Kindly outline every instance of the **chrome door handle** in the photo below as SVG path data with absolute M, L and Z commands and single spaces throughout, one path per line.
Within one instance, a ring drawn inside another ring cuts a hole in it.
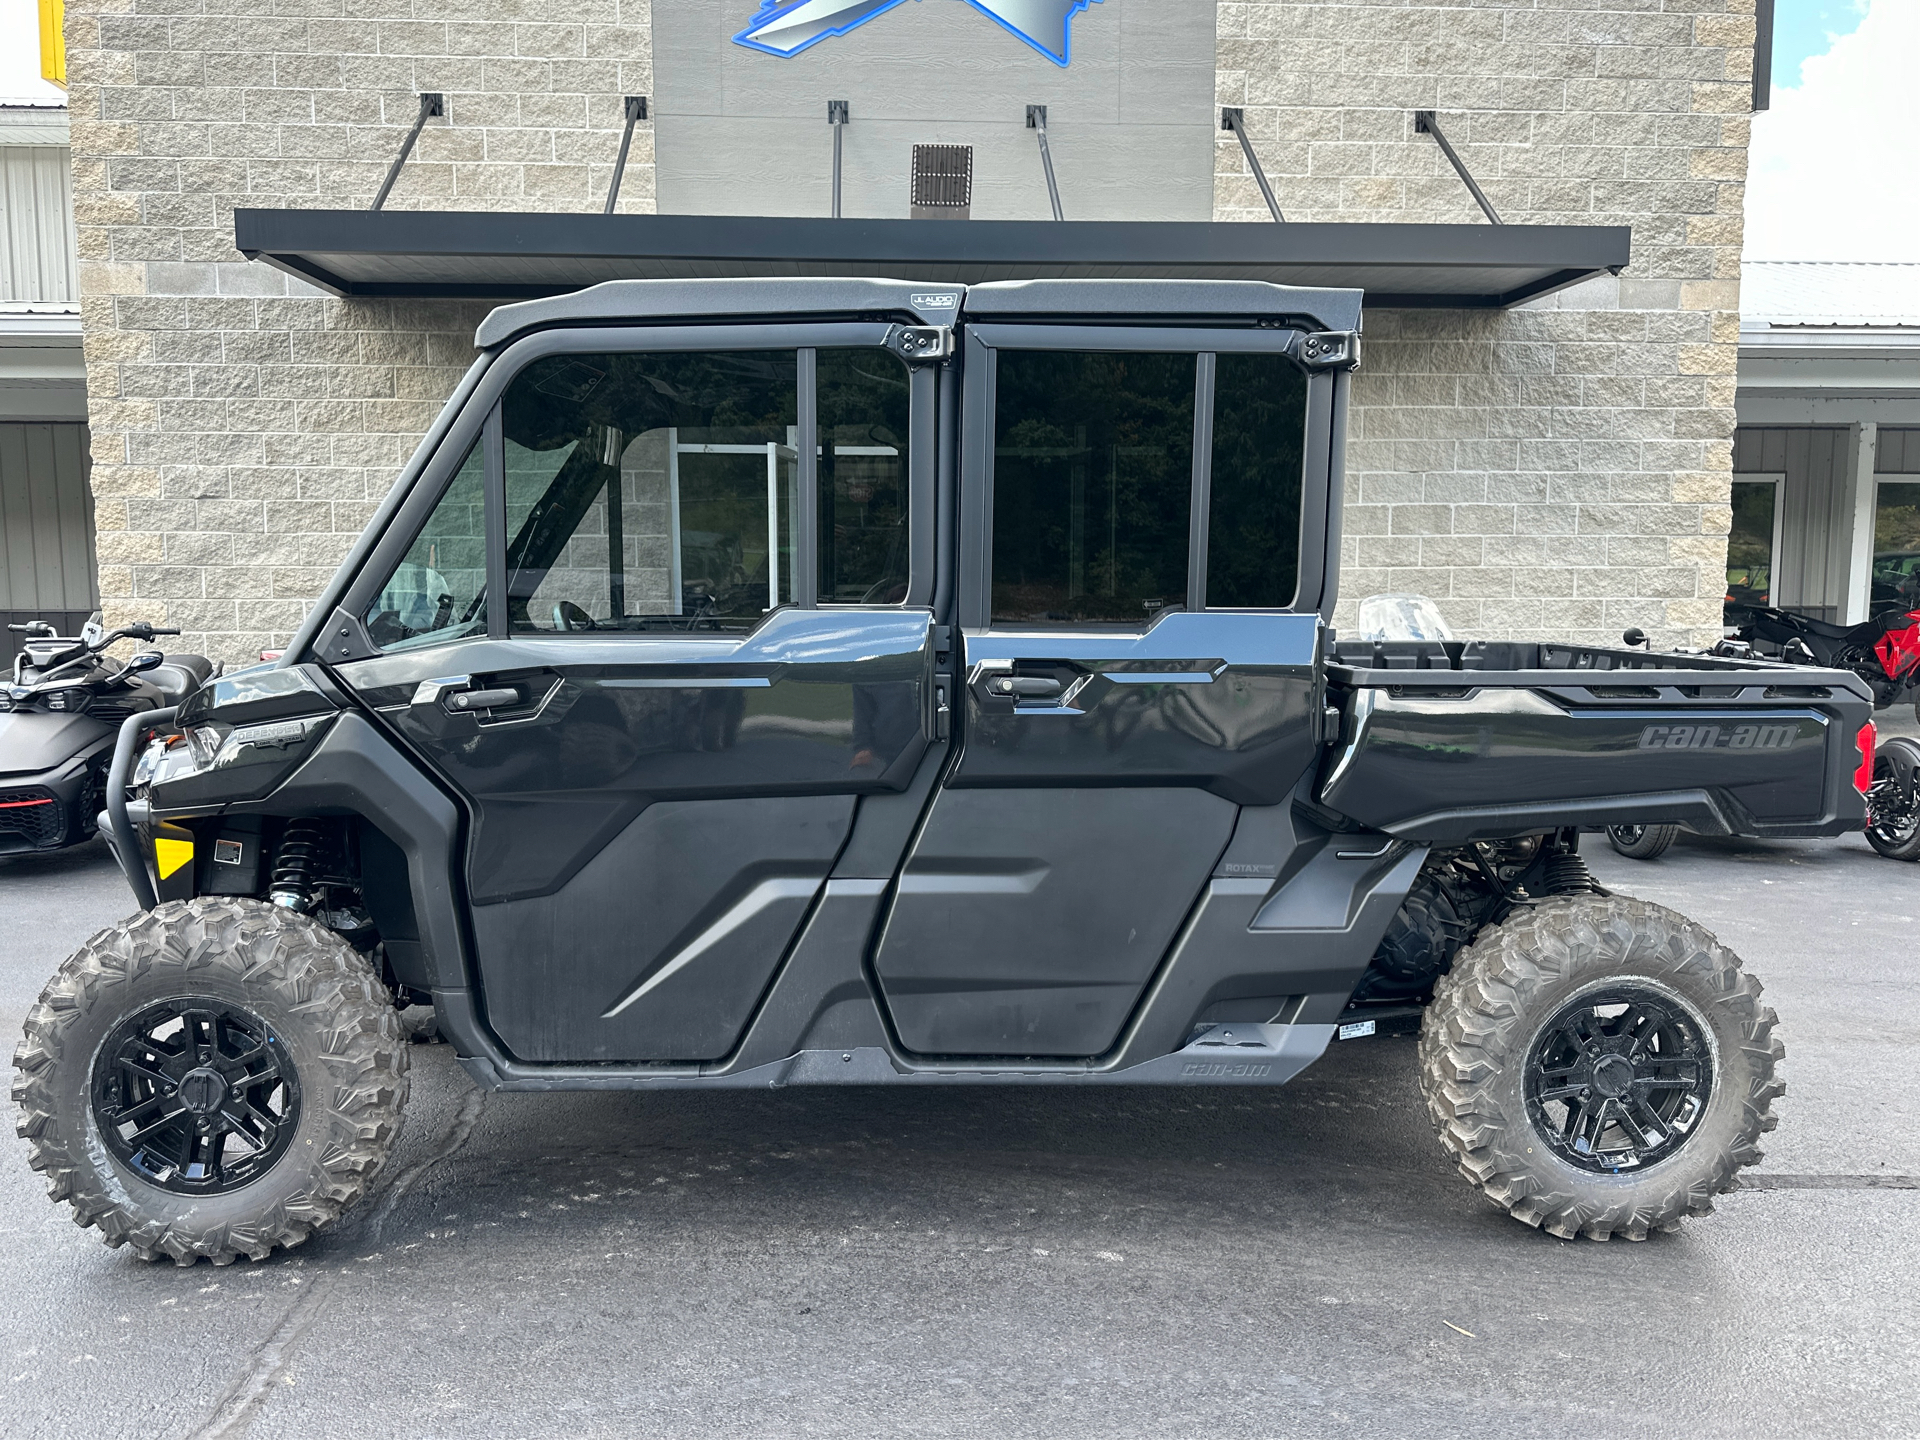
M 508 707 L 522 703 L 523 697 L 516 688 L 495 688 L 452 692 L 446 696 L 444 703 L 446 709 L 455 713 L 464 713 Z
M 468 675 L 457 675 L 424 680 L 419 683 L 410 703 L 414 706 L 432 705 L 440 702 L 443 696 L 451 692 L 469 690 L 472 684 L 472 677 Z
M 417 687 L 411 703 L 415 707 L 436 705 L 449 714 L 467 714 L 524 704 L 525 698 L 520 689 L 509 687 L 472 689 L 473 677 L 464 675 L 443 677 L 422 681 Z
M 992 678 L 987 683 L 988 692 L 997 697 L 1012 698 L 1016 700 L 1029 700 L 1058 698 L 1063 692 L 1064 686 L 1058 678 L 1014 675 L 1005 675 Z

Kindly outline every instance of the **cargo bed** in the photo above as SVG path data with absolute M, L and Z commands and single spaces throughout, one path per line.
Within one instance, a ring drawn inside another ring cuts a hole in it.
M 1852 674 L 1761 661 L 1559 644 L 1341 641 L 1328 646 L 1328 702 L 1341 712 L 1339 743 L 1329 748 L 1317 798 L 1331 810 L 1398 837 L 1444 845 L 1560 826 L 1679 822 L 1700 833 L 1775 837 L 1836 835 L 1863 826 L 1865 801 L 1854 783 L 1860 732 L 1872 717 L 1871 695 Z

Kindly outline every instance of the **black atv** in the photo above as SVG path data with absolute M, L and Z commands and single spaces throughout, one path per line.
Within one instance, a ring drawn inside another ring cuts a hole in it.
M 1709 1209 L 1775 1122 L 1775 1021 L 1733 953 L 1684 916 L 1603 892 L 1577 854 L 1579 828 L 1683 822 L 1696 832 L 1830 836 L 1862 825 L 1858 745 L 1872 699 L 1855 676 L 1743 660 L 1537 643 L 1339 640 L 1332 630 L 1348 376 L 1359 361 L 1360 294 L 1249 283 L 779 281 L 621 282 L 495 311 L 478 331 L 480 357 L 285 655 L 127 723 L 108 794 L 112 831 L 140 907 L 65 964 L 30 1015 L 17 1057 L 20 1126 L 55 1198 L 143 1257 L 224 1262 L 301 1242 L 367 1192 L 400 1127 L 408 1054 L 396 1006 L 426 1002 L 475 1084 L 498 1091 L 812 1085 L 1279 1085 L 1339 1040 L 1419 1027 L 1422 1081 L 1442 1145 L 1495 1204 L 1558 1235 L 1641 1237 Z

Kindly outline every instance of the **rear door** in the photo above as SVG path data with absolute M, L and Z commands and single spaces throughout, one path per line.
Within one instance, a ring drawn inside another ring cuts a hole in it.
M 876 952 L 875 969 L 901 1043 L 923 1054 L 1086 1057 L 1110 1048 L 1227 844 L 1241 806 L 1285 803 L 1315 754 L 1320 706 L 1314 666 L 1325 565 L 1334 376 L 1310 373 L 1291 357 L 1301 337 L 1291 329 L 1050 323 L 994 315 L 996 286 L 969 292 L 958 602 L 964 649 L 962 749 L 914 842 Z M 1101 287 L 1085 285 L 1070 299 L 1097 321 Z
M 848 323 L 556 331 L 518 342 L 501 359 L 344 603 L 326 642 L 342 678 L 466 800 L 472 931 L 489 1024 L 517 1059 L 529 1061 L 706 1061 L 731 1050 L 848 835 L 861 795 L 903 790 L 932 739 L 932 535 L 934 377 L 888 349 L 888 324 Z

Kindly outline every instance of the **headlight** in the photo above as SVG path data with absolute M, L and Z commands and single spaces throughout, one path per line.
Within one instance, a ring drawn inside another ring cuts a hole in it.
M 144 786 L 150 783 L 157 767 L 166 755 L 167 747 L 165 741 L 153 738 L 142 750 L 135 763 L 128 780 L 129 788 Z
M 66 687 L 46 692 L 41 697 L 48 710 L 67 713 L 78 713 L 86 710 L 92 699 L 91 693 L 83 687 Z
M 199 772 L 213 764 L 231 727 L 215 724 L 188 728 L 184 733 L 150 740 L 134 766 L 129 782 L 132 787 L 174 781 Z
M 192 755 L 195 769 L 202 769 L 213 764 L 232 729 L 230 725 L 213 723 L 188 727 L 186 731 L 187 746 Z

